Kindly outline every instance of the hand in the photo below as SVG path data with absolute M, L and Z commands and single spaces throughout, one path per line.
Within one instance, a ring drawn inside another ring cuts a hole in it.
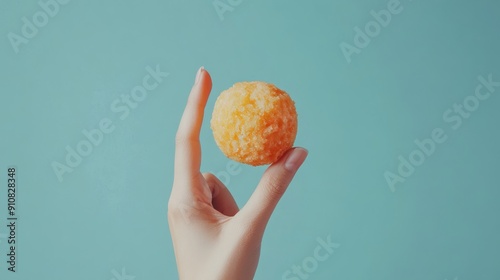
M 207 71 L 200 67 L 186 106 L 176 136 L 175 167 L 173 187 L 168 205 L 168 218 L 180 280 L 240 280 L 253 279 L 258 263 L 262 238 L 265 228 L 272 213 L 297 171 L 307 156 L 307 151 L 302 148 L 293 148 L 286 152 L 284 156 L 267 169 L 256 189 L 244 207 L 240 211 L 231 194 L 224 184 L 212 174 L 200 173 L 201 151 L 199 136 L 206 104 L 212 85 L 211 77 Z

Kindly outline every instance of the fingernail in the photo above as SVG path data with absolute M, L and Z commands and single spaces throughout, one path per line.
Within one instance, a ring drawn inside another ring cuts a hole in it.
M 294 172 L 298 170 L 298 169 L 302 164 L 305 160 L 308 154 L 307 150 L 303 148 L 294 148 L 294 150 L 290 153 L 286 159 L 285 164 L 285 169 L 289 170 Z
M 201 75 L 203 70 L 204 70 L 204 67 L 203 66 L 199 68 L 196 75 L 195 84 L 198 84 L 201 79 Z

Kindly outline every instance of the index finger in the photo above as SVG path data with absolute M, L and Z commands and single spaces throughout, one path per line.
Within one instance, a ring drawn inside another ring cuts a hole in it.
M 201 155 L 201 148 L 199 136 L 203 120 L 204 110 L 211 90 L 212 84 L 211 78 L 208 72 L 202 67 L 198 70 L 194 86 L 191 91 L 178 128 L 176 136 L 175 165 L 174 163 L 174 182 L 178 180 L 191 182 L 191 180 L 200 175 Z M 174 190 L 178 184 L 174 183 Z

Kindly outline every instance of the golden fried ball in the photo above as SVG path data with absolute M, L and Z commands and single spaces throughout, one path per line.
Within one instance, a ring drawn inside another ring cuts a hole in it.
M 225 155 L 235 161 L 255 166 L 269 164 L 276 161 L 289 149 L 293 146 L 296 137 L 298 124 L 296 110 L 294 102 L 286 92 L 271 84 L 257 81 L 255 82 L 240 82 L 235 84 L 230 88 L 222 92 L 216 101 L 211 121 L 211 125 L 216 143 Z

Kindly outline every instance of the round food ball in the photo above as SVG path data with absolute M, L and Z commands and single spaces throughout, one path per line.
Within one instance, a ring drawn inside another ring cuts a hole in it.
M 235 161 L 255 166 L 269 164 L 276 161 L 289 149 L 293 146 L 297 132 L 298 123 L 295 103 L 286 92 L 271 84 L 257 81 L 255 82 L 240 82 L 235 84 L 230 88 L 222 92 L 216 101 L 211 121 L 211 126 L 216 143 L 225 155 Z

